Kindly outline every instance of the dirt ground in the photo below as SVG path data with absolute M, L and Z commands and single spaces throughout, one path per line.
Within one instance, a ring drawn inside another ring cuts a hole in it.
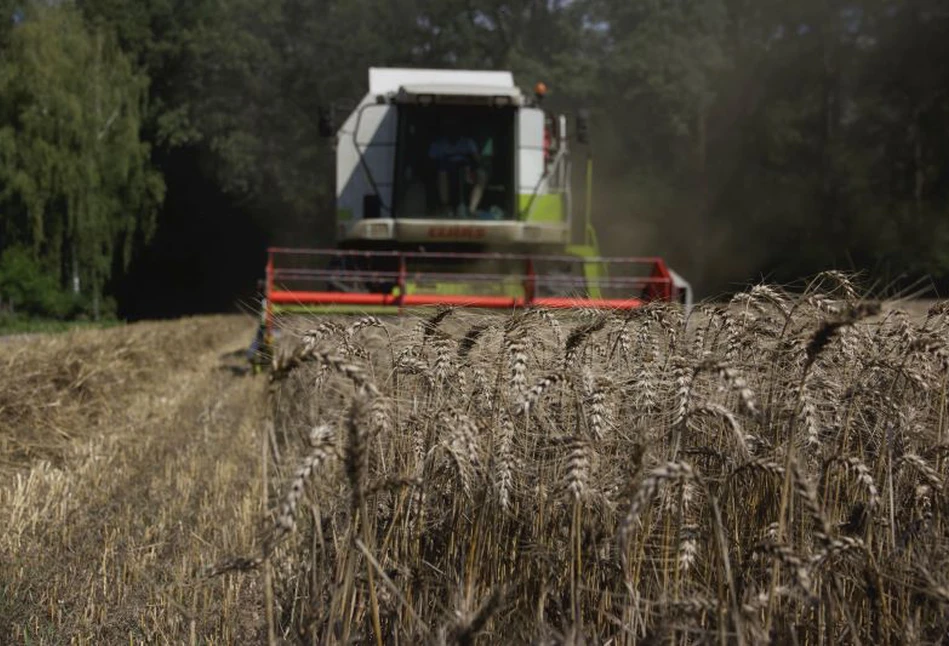
M 246 552 L 262 513 L 259 433 L 265 378 L 248 374 L 240 353 L 252 338 L 254 322 L 246 317 L 207 317 L 37 338 L 6 346 L 0 381 L 0 631 L 3 644 L 253 643 L 261 621 L 252 579 L 205 579 L 202 572 L 229 552 Z

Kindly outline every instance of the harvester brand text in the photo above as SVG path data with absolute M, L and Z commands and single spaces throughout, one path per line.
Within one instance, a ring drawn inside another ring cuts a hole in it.
M 480 227 L 466 226 L 433 226 L 428 229 L 428 236 L 434 238 L 455 238 L 478 239 L 483 238 L 486 232 L 484 228 Z

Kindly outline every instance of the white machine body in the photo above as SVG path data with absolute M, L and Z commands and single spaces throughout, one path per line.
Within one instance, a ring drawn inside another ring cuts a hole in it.
M 392 241 L 401 243 L 470 242 L 489 244 L 562 245 L 570 243 L 569 159 L 565 118 L 548 115 L 516 86 L 511 72 L 490 71 L 370 68 L 368 92 L 346 118 L 336 133 L 336 167 L 337 237 L 339 241 Z M 472 140 L 483 166 L 464 175 L 449 163 L 438 167 L 432 156 L 448 129 L 456 129 L 457 141 Z M 450 206 L 444 206 L 447 185 L 452 195 Z M 483 195 L 480 200 L 474 194 L 476 187 Z

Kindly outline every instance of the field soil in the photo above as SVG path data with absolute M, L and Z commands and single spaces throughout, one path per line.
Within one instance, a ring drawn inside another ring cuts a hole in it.
M 246 551 L 250 537 L 244 534 L 262 515 L 259 433 L 265 378 L 249 374 L 241 353 L 253 335 L 254 322 L 245 316 L 196 318 L 4 342 L 0 387 L 0 631 L 0 642 L 17 644 L 252 643 L 261 620 L 252 578 L 226 584 L 201 576 L 205 568 L 220 557 L 219 550 Z

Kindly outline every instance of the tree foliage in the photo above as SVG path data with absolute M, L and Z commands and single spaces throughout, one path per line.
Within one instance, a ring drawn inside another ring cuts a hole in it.
M 171 153 L 191 159 L 207 191 L 222 191 L 278 242 L 305 237 L 314 244 L 331 243 L 332 149 L 318 137 L 318 106 L 362 96 L 368 66 L 510 68 L 524 87 L 543 79 L 552 90 L 548 100 L 552 109 L 594 108 L 595 216 L 608 252 L 664 254 L 707 293 L 763 273 L 782 280 L 833 266 L 949 279 L 947 210 L 949 202 L 949 10 L 941 0 L 802 0 L 793 4 L 776 0 L 198 0 L 74 0 L 40 8 L 23 1 L 0 0 L 0 16 L 20 9 L 27 19 L 0 23 L 0 245 L 23 244 L 66 285 L 77 261 L 82 284 L 101 288 L 155 226 L 155 215 Z
M 136 234 L 146 239 L 155 226 L 156 206 L 163 194 L 162 178 L 149 167 L 149 145 L 140 138 L 141 116 L 146 97 L 147 79 L 133 69 L 131 63 L 108 33 L 86 27 L 80 15 L 67 5 L 51 9 L 35 8 L 11 33 L 0 64 L 0 213 L 0 236 L 6 245 L 20 244 L 29 249 L 42 264 L 75 290 L 100 294 L 115 268 L 129 263 Z
M 37 260 L 30 250 L 20 247 L 7 247 L 0 256 L 0 319 L 18 315 L 38 316 L 59 318 L 70 314 L 76 301 L 62 289 L 56 276 L 47 271 Z

